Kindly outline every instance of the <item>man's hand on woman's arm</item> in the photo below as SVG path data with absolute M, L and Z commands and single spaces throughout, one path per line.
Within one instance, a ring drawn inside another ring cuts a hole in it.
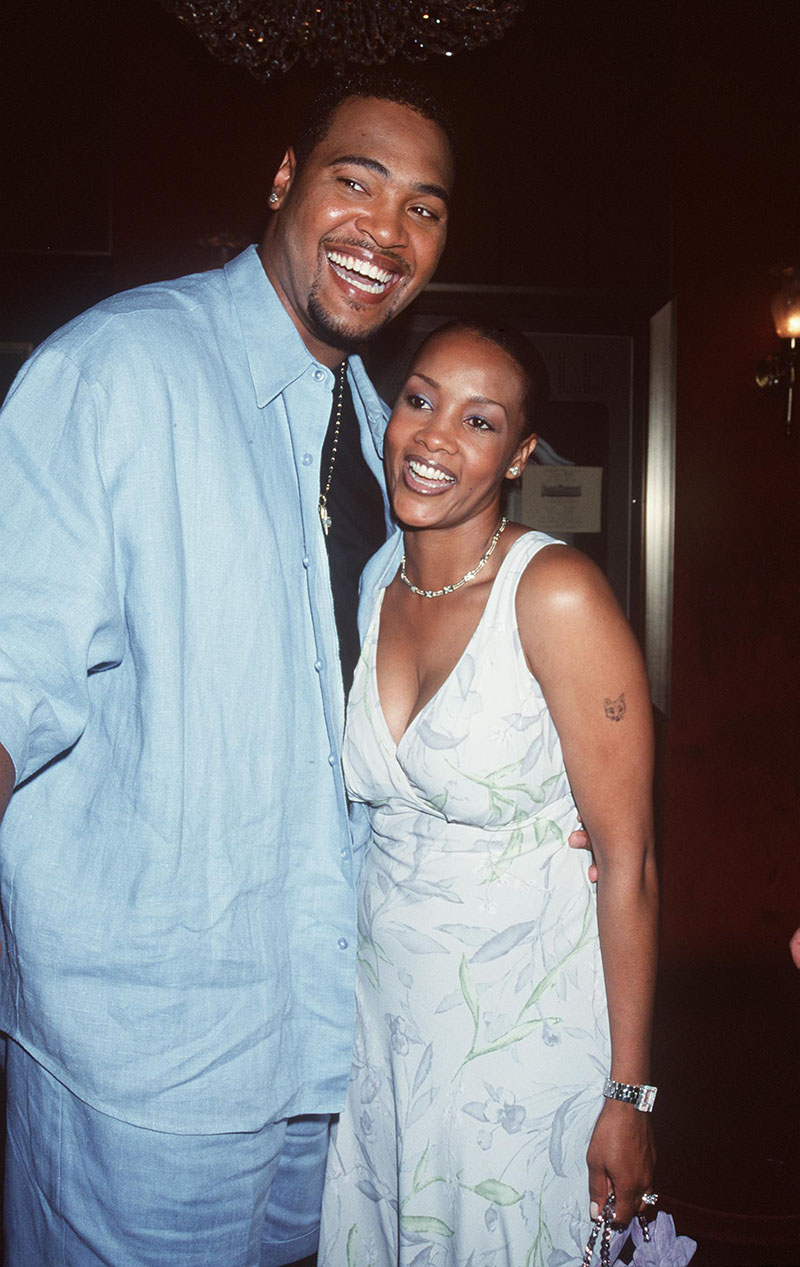
M 593 853 L 593 847 L 587 831 L 582 826 L 572 832 L 568 838 L 568 843 L 571 848 L 576 849 L 583 849 Z M 598 876 L 598 871 L 593 856 L 588 867 L 588 878 L 591 883 L 596 883 Z

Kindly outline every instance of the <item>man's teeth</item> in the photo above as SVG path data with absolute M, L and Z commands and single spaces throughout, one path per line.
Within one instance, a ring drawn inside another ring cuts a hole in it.
M 336 251 L 327 251 L 327 258 L 334 268 L 338 275 L 358 289 L 374 294 L 383 292 L 394 274 L 364 260 Z M 359 280 L 362 276 L 367 282 Z
M 455 482 L 454 477 L 447 474 L 438 468 L 430 466 L 414 460 L 408 459 L 408 465 L 411 472 L 416 477 L 439 482 L 445 482 L 450 483 Z
M 328 258 L 333 262 L 350 271 L 354 271 L 364 276 L 385 284 L 392 278 L 393 274 L 361 259 L 335 251 L 328 251 Z

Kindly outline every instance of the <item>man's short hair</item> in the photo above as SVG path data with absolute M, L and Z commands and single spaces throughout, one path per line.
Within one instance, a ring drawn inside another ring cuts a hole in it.
M 445 134 L 455 163 L 455 142 L 453 129 L 439 102 L 417 81 L 378 69 L 338 75 L 315 97 L 296 130 L 293 146 L 298 169 L 302 166 L 316 146 L 323 140 L 329 129 L 336 109 L 348 98 L 375 98 L 407 107 L 439 126 Z

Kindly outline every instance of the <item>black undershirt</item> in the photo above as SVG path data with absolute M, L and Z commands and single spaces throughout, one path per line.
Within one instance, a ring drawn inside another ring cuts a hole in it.
M 356 415 L 349 384 L 345 378 L 338 448 L 327 499 L 327 509 L 331 524 L 326 541 L 345 695 L 349 691 L 360 650 L 357 622 L 358 585 L 361 572 L 368 559 L 385 542 L 386 534 L 383 498 L 379 484 L 363 457 L 359 423 Z M 330 421 L 322 451 L 320 470 L 320 492 L 327 482 L 333 439 L 335 410 L 339 379 L 337 370 Z

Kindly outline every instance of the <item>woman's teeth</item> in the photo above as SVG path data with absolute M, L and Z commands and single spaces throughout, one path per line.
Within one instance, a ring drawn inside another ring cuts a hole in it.
M 408 466 L 410 471 L 416 478 L 443 483 L 451 483 L 455 482 L 455 478 L 447 474 L 439 468 L 428 465 L 412 459 L 408 459 Z

